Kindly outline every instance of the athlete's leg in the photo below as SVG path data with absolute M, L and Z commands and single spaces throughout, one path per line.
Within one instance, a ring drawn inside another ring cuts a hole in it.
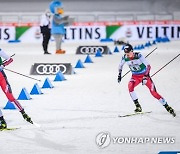
M 142 110 L 141 106 L 138 101 L 138 98 L 134 90 L 135 87 L 141 82 L 141 78 L 143 77 L 140 76 L 132 76 L 132 77 L 129 82 L 128 85 L 129 92 L 132 99 L 136 107 L 137 108 L 133 111 L 138 112 L 142 112 Z
M 159 102 L 163 105 L 167 104 L 166 103 L 165 99 L 158 93 L 154 84 L 151 78 L 150 77 L 147 81 L 146 85 L 148 88 L 152 96 L 159 100 Z
M 3 70 L 2 72 L 1 70 L 0 75 L 0 85 L 3 91 L 10 102 L 14 103 L 15 107 L 20 111 L 24 119 L 29 122 L 33 124 L 32 120 L 31 119 L 25 112 L 21 105 L 14 97 L 12 93 L 11 87 L 10 86 L 7 80 L 7 78 Z
M 165 99 L 157 92 L 154 84 L 151 78 L 149 78 L 146 84 L 147 87 L 149 88 L 150 92 L 154 98 L 155 96 L 156 100 L 157 98 L 159 102 L 164 106 L 167 111 L 175 117 L 176 116 L 175 112 L 173 108 L 169 106 Z
M 130 95 L 133 101 L 137 99 L 138 99 L 138 98 L 134 90 L 134 88 L 141 82 L 141 78 L 140 80 L 138 76 L 132 76 L 128 84 L 128 87 Z
M 5 120 L 2 114 L 2 111 L 0 109 L 0 129 L 4 129 L 7 128 L 7 125 Z
M 3 91 L 10 102 L 14 103 L 15 107 L 20 111 L 23 110 L 22 106 L 20 104 L 14 97 L 12 93 L 11 87 L 7 80 L 7 78 L 4 72 L 2 71 L 1 70 L 0 77 L 0 85 L 2 89 L 2 91 Z

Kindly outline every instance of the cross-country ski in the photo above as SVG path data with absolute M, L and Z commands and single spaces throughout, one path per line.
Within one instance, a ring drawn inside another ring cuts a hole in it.
M 128 117 L 137 115 L 141 115 L 145 114 L 152 113 L 152 111 L 148 111 L 144 112 L 139 112 L 127 114 L 122 115 L 118 115 L 118 117 Z
M 19 127 L 8 127 L 10 128 L 6 128 L 0 129 L 0 131 L 11 131 L 16 130 L 21 128 Z

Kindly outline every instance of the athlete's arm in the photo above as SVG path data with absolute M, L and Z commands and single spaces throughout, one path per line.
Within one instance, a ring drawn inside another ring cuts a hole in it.
M 0 57 L 4 58 L 6 60 L 10 59 L 10 56 L 5 53 L 1 48 L 0 50 Z
M 147 76 L 149 76 L 150 71 L 151 67 L 150 65 L 143 55 L 139 53 L 139 58 L 141 61 L 146 67 L 146 71 L 144 75 Z
M 120 74 L 122 71 L 123 67 L 125 63 L 124 57 L 122 57 L 122 59 L 119 65 L 119 68 L 118 69 Z

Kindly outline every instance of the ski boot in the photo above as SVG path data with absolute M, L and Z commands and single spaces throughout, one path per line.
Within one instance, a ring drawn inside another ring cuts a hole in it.
M 28 122 L 32 124 L 33 124 L 33 122 L 29 116 L 25 113 L 24 109 L 20 111 L 24 119 Z
M 134 113 L 142 112 L 142 110 L 141 106 L 138 101 L 137 99 L 135 100 L 134 101 L 136 108 L 134 111 L 136 112 Z
M 3 117 L 4 116 L 0 117 L 0 129 L 6 129 L 7 127 L 6 121 L 5 121 Z
M 173 118 L 174 116 L 175 118 L 176 114 L 173 108 L 171 107 L 167 104 L 164 105 L 164 106 L 167 111 L 171 114 L 172 114 Z

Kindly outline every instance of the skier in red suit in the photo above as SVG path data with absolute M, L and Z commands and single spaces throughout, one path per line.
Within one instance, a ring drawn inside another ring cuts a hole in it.
M 128 84 L 128 87 L 130 95 L 136 107 L 135 112 L 142 112 L 142 109 L 137 96 L 134 90 L 136 86 L 137 86 L 141 83 L 146 86 L 149 90 L 152 96 L 158 100 L 165 108 L 167 111 L 175 117 L 176 115 L 176 114 L 173 108 L 169 106 L 165 99 L 158 93 L 154 84 L 150 76 L 150 72 L 151 66 L 142 54 L 138 52 L 133 52 L 133 48 L 130 44 L 126 44 L 124 48 L 124 53 L 125 53 L 119 65 L 119 70 L 118 81 L 120 84 L 121 80 L 121 74 L 123 67 L 124 64 L 126 63 L 129 67 L 132 73 L 132 76 Z
M 13 103 L 18 110 L 19 110 L 23 117 L 26 121 L 32 123 L 33 125 L 33 123 L 31 119 L 25 112 L 23 108 L 19 102 L 15 99 L 12 93 L 11 87 L 7 79 L 7 77 L 4 71 L 3 72 L 4 67 L 5 67 L 14 61 L 13 60 L 9 55 L 7 55 L 1 48 L 0 51 L 0 86 L 2 90 L 5 94 L 9 101 Z M 5 129 L 7 128 L 7 124 L 4 118 L 1 109 L 0 112 L 0 129 Z M 5 60 L 3 61 L 2 62 L 2 57 Z

